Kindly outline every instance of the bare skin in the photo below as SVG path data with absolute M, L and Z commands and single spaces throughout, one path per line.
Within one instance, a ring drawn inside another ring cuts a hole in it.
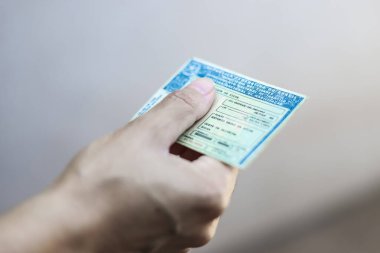
M 235 184 L 237 170 L 208 157 L 174 143 L 181 134 L 208 111 L 215 97 L 215 91 L 211 80 L 199 78 L 188 87 L 171 95 L 146 114 L 114 132 L 93 142 L 74 157 L 58 180 L 49 188 L 0 217 L 0 252 L 15 253 L 86 252 L 161 253 L 176 253 L 187 252 L 189 248 L 198 247 L 207 243 L 214 235 L 219 217 L 227 206 Z

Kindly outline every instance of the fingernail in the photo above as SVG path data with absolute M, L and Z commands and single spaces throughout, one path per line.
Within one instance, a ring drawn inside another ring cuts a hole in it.
M 214 90 L 214 83 L 211 79 L 205 78 L 201 78 L 192 82 L 188 87 L 197 90 L 200 94 L 205 95 L 207 95 L 208 94 Z

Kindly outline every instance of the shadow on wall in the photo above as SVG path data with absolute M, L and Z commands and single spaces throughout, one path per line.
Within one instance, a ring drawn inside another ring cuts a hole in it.
M 306 224 L 300 224 L 289 225 L 281 230 L 275 235 L 263 240 L 248 241 L 241 243 L 239 247 L 234 244 L 234 248 L 228 249 L 224 252 L 233 252 L 278 253 L 318 253 L 322 252 L 343 253 L 376 253 L 380 252 L 380 242 L 379 238 L 380 232 L 380 186 L 375 190 L 367 193 L 367 195 L 357 199 L 346 206 L 337 208 L 329 214 L 323 217 L 320 217 Z

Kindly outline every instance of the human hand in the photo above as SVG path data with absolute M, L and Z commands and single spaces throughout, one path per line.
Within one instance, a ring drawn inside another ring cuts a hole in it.
M 236 180 L 237 170 L 208 157 L 174 143 L 181 134 L 208 111 L 214 100 L 215 92 L 211 79 L 198 79 L 182 91 L 176 91 L 146 114 L 129 123 L 124 127 L 94 142 L 84 149 L 72 160 L 63 174 L 50 191 L 57 192 L 51 195 L 68 200 L 68 211 L 61 214 L 65 229 L 59 235 L 60 248 L 73 252 L 186 252 L 188 248 L 203 246 L 213 237 L 219 218 L 229 201 Z M 56 248 L 54 252 L 62 252 Z

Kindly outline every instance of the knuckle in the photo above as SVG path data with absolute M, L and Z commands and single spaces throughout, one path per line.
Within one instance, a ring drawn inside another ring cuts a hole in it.
M 203 194 L 198 195 L 196 202 L 196 209 L 207 219 L 211 220 L 216 218 L 220 216 L 223 212 L 226 206 L 224 202 L 224 195 L 222 191 L 218 189 L 213 189 L 211 190 L 207 190 L 202 193 Z
M 171 100 L 173 100 L 177 103 L 180 103 L 184 105 L 184 106 L 187 110 L 189 112 L 195 111 L 197 106 L 196 98 L 189 93 L 182 90 L 179 90 L 174 92 L 169 95 Z
M 214 235 L 207 229 L 203 231 L 202 231 L 196 235 L 191 238 L 191 246 L 194 247 L 200 247 L 205 245 L 209 242 L 210 242 Z

